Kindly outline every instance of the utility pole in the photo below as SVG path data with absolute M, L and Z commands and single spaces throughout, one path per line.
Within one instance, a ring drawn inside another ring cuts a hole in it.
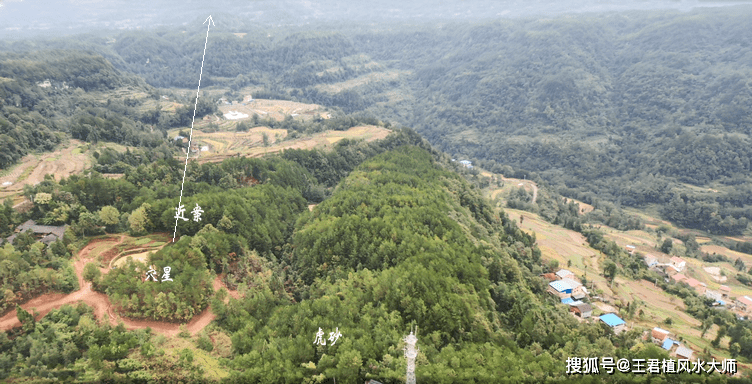
M 416 384 L 415 373 L 415 359 L 417 356 L 419 350 L 416 346 L 417 341 L 417 337 L 413 333 L 413 331 L 411 331 L 410 335 L 406 336 L 404 340 L 406 344 L 404 351 L 407 361 L 406 384 Z

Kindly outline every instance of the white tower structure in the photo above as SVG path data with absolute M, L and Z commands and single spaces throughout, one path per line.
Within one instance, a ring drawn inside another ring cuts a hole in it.
M 419 350 L 416 346 L 417 341 L 417 337 L 411 331 L 410 335 L 406 336 L 404 340 L 406 344 L 404 350 L 405 356 L 407 360 L 407 365 L 406 384 L 416 384 L 415 373 L 415 359 L 417 356 Z

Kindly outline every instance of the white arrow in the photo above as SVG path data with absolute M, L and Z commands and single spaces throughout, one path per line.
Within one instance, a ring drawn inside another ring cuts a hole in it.
M 211 26 L 215 25 L 210 14 L 203 24 L 207 24 L 207 32 L 205 42 L 204 50 L 202 56 L 202 60 L 198 86 L 197 90 L 197 94 L 194 106 L 194 110 L 189 138 L 189 144 L 188 149 L 186 153 L 186 159 L 184 168 L 184 172 L 181 184 L 181 192 L 178 207 L 182 206 L 182 197 L 184 186 L 185 176 L 187 169 L 188 159 L 189 157 L 192 139 L 192 132 L 195 120 L 196 113 L 202 75 L 205 58 L 206 48 L 207 48 L 209 31 Z M 178 221 L 179 219 L 176 213 L 176 219 L 174 233 L 173 238 L 173 242 L 175 242 Z

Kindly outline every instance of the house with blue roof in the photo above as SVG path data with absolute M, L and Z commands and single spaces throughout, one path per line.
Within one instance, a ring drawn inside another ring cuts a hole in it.
M 613 313 L 609 313 L 604 315 L 599 316 L 599 319 L 607 325 L 612 328 L 613 332 L 617 335 L 626 329 L 626 322 Z
M 573 288 L 565 282 L 561 280 L 556 280 L 549 283 L 549 286 L 547 290 L 549 293 L 562 299 L 566 298 L 571 296 Z
M 674 345 L 678 345 L 680 343 L 669 338 L 666 338 L 663 343 L 662 346 L 663 349 L 668 351 L 671 352 Z
M 568 297 L 561 299 L 561 303 L 564 304 L 569 304 L 574 303 L 574 301 L 571 297 Z

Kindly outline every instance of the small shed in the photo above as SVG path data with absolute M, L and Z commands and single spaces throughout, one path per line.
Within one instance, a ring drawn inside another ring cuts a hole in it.
M 656 327 L 652 329 L 651 334 L 652 341 L 657 344 L 662 344 L 667 338 L 670 332 L 661 328 L 657 327 Z
M 568 297 L 561 299 L 561 303 L 564 304 L 569 304 L 574 303 L 574 301 L 571 297 Z
M 737 298 L 735 305 L 741 310 L 745 312 L 749 312 L 752 308 L 752 298 L 745 296 L 747 295 Z
M 685 281 L 686 283 L 687 278 L 684 274 L 680 273 L 678 273 L 674 275 L 670 278 L 676 282 L 681 282 Z
M 681 345 L 677 348 L 676 353 L 676 357 L 680 359 L 691 359 L 693 355 L 693 351 L 690 349 L 682 345 Z
M 584 318 L 588 318 L 592 316 L 592 307 L 590 304 L 586 303 L 578 303 L 580 304 L 571 305 L 570 308 L 570 312 L 574 313 L 575 315 L 584 319 Z
M 576 278 L 574 274 L 570 271 L 565 269 L 560 269 L 560 270 L 556 272 L 556 276 L 560 279 L 565 279 L 567 278 L 572 279 Z
M 656 257 L 652 255 L 648 254 L 644 256 L 644 261 L 648 268 L 652 268 L 652 267 L 657 265 L 658 263 L 658 261 Z
M 539 276 L 549 281 L 554 281 L 558 279 L 554 273 L 544 273 Z
M 618 335 L 620 333 L 626 329 L 626 322 L 615 314 L 613 313 L 607 313 L 609 314 L 602 315 L 598 318 L 602 321 L 607 325 L 613 329 L 614 333 Z
M 677 344 L 677 342 L 669 338 L 667 338 L 663 341 L 662 346 L 662 348 L 665 350 L 669 351 L 673 348 L 674 344 Z

